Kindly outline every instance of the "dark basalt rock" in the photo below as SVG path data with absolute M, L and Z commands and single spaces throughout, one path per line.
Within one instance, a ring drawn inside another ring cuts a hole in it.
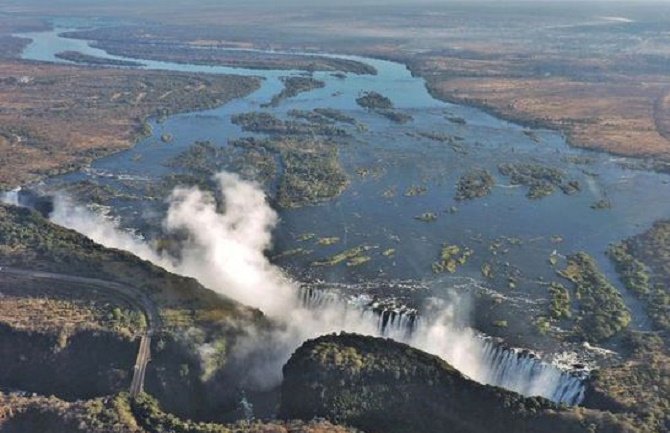
M 322 417 L 338 423 L 348 424 L 368 432 L 401 433 L 431 433 L 438 432 L 461 433 L 518 432 L 559 433 L 602 432 L 632 432 L 627 425 L 609 413 L 580 408 L 570 409 L 541 398 L 529 398 L 495 387 L 482 385 L 469 379 L 439 358 L 395 341 L 351 334 L 324 336 L 304 343 L 293 355 L 284 368 L 280 413 L 281 417 L 307 419 Z
M 40 213 L 43 217 L 47 218 L 50 216 L 54 209 L 53 197 L 48 195 L 43 195 L 33 190 L 22 188 L 17 193 L 18 204 L 21 206 L 33 209 Z

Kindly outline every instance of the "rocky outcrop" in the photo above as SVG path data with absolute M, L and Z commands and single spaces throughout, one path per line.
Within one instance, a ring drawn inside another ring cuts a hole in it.
M 525 397 L 499 388 L 482 385 L 467 378 L 441 359 L 395 341 L 349 334 L 325 336 L 305 342 L 293 355 L 285 366 L 280 412 L 282 417 L 308 419 L 323 417 L 337 423 L 349 424 L 369 432 L 402 433 L 430 433 L 439 432 L 462 433 L 518 432 L 558 433 L 633 432 L 626 424 L 608 413 L 579 408 L 573 409 L 558 406 L 545 399 Z

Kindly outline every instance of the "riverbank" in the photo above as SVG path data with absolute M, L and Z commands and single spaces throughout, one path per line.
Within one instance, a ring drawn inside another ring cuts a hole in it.
M 77 170 L 97 159 L 132 147 L 138 139 L 151 133 L 147 120 L 176 113 L 209 109 L 249 94 L 260 88 L 260 79 L 253 77 L 229 76 L 123 69 L 101 69 L 12 60 L 0 62 L 0 92 L 3 108 L 0 119 L 0 189 L 6 190 L 51 176 Z

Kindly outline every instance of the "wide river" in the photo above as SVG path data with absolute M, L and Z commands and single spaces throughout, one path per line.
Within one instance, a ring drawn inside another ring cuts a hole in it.
M 605 254 L 608 244 L 642 232 L 658 219 L 670 217 L 670 175 L 622 168 L 625 159 L 569 147 L 561 133 L 545 130 L 532 130 L 496 118 L 478 109 L 438 101 L 427 92 L 423 78 L 414 77 L 404 65 L 384 60 L 345 56 L 374 66 L 377 75 L 348 74 L 339 78 L 327 72 L 313 72 L 313 77 L 326 83 L 323 88 L 303 93 L 274 107 L 262 108 L 283 86 L 279 77 L 304 73 L 299 71 L 257 70 L 151 61 L 113 56 L 83 40 L 60 37 L 65 28 L 21 35 L 33 39 L 23 54 L 24 59 L 65 63 L 53 55 L 68 49 L 99 57 L 141 61 L 146 69 L 260 76 L 264 78 L 261 88 L 250 95 L 211 110 L 175 115 L 161 122 L 152 121 L 153 133 L 130 150 L 93 162 L 91 169 L 50 180 L 54 185 L 89 179 L 123 189 L 134 183 L 158 179 L 174 170 L 164 164 L 200 139 L 225 146 L 230 138 L 248 135 L 230 121 L 233 114 L 262 110 L 286 119 L 289 109 L 311 110 L 324 107 L 338 109 L 365 125 L 366 129 L 349 128 L 355 139 L 340 148 L 340 158 L 351 182 L 344 194 L 324 204 L 280 211 L 281 221 L 275 233 L 276 253 L 301 247 L 312 252 L 279 259 L 278 263 L 299 278 L 350 284 L 365 282 L 384 286 L 389 281 L 410 281 L 430 289 L 430 295 L 439 296 L 455 284 L 466 283 L 486 293 L 497 292 L 524 305 L 524 323 L 543 311 L 548 289 L 541 282 L 558 279 L 548 261 L 553 252 L 562 256 L 583 250 L 594 256 L 610 279 L 621 287 Z M 581 184 L 581 192 L 569 196 L 558 190 L 553 195 L 534 201 L 526 197 L 527 188 L 511 185 L 509 179 L 498 172 L 499 163 L 539 164 L 559 169 Z M 454 198 L 457 179 L 473 168 L 488 169 L 497 180 L 492 193 L 484 198 L 458 202 Z M 360 108 L 354 100 L 364 91 L 376 91 L 391 99 L 399 111 L 412 115 L 414 120 L 402 125 Z M 431 268 L 445 242 L 469 247 L 475 252 L 469 262 L 453 275 L 434 275 Z M 309 263 L 358 245 L 372 246 L 370 261 L 360 266 L 312 267 Z M 142 229 L 155 203 L 119 200 L 112 210 L 127 226 Z M 515 276 L 515 287 L 509 286 L 507 277 L 486 281 L 480 269 L 486 262 Z M 635 327 L 645 328 L 647 320 L 636 301 L 623 290 L 626 301 L 635 314 Z M 315 233 L 317 237 L 340 237 L 340 242 L 325 246 L 299 239 L 303 233 Z M 425 132 L 461 137 L 457 148 L 425 136 Z M 414 217 L 427 212 L 437 213 L 437 221 L 423 222 Z M 404 194 L 414 186 L 425 187 L 425 193 L 411 197 Z M 602 200 L 612 203 L 609 209 L 595 210 L 593 204 Z M 170 144 L 161 143 L 160 137 L 167 132 L 175 138 Z M 359 169 L 367 169 L 373 175 L 362 176 Z M 382 253 L 392 248 L 396 251 L 391 257 Z M 483 320 L 478 327 L 488 328 Z

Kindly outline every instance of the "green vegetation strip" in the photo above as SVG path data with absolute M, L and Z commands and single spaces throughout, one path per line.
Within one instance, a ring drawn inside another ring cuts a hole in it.
M 651 281 L 647 266 L 631 254 L 629 244 L 624 242 L 617 244 L 611 245 L 608 251 L 608 255 L 615 265 L 615 268 L 625 286 L 644 302 L 648 313 L 655 326 L 666 331 L 670 329 L 670 289 L 662 284 L 653 285 Z
M 374 91 L 369 91 L 361 94 L 356 100 L 357 104 L 362 107 L 383 116 L 396 123 L 403 124 L 413 120 L 412 116 L 405 113 L 401 113 L 395 110 L 392 102 L 389 98 Z
M 276 95 L 272 97 L 272 100 L 267 104 L 261 105 L 264 107 L 277 107 L 283 100 L 297 96 L 301 93 L 310 91 L 316 89 L 325 87 L 325 83 L 326 82 L 309 77 L 297 76 L 288 76 L 279 78 L 284 84 L 284 89 Z
M 594 259 L 582 251 L 568 257 L 568 263 L 567 268 L 559 272 L 560 275 L 574 283 L 579 304 L 579 315 L 576 320 L 579 334 L 588 340 L 598 342 L 609 338 L 626 329 L 631 320 L 631 316 L 619 292 L 606 278 L 599 269 Z
M 357 266 L 369 261 L 371 258 L 363 254 L 373 248 L 365 245 L 361 245 L 343 251 L 323 260 L 316 261 L 312 263 L 312 266 L 335 266 L 346 261 L 348 266 Z

